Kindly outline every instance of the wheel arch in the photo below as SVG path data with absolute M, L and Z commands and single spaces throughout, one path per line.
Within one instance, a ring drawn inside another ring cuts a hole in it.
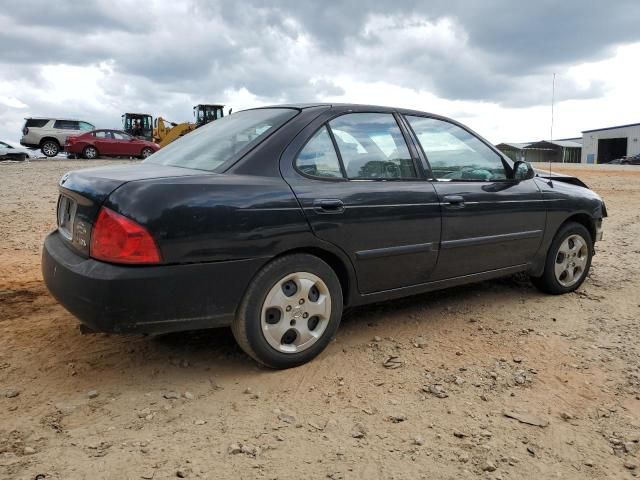
M 100 152 L 96 145 L 88 142 L 87 142 L 82 145 L 82 149 L 81 151 L 83 156 L 86 149 L 90 147 L 94 148 L 96 151 L 96 158 L 100 156 Z
M 147 150 L 147 149 L 151 151 L 151 155 L 157 152 L 157 150 L 154 150 L 151 146 L 145 145 L 143 145 L 139 153 L 139 157 L 143 158 L 144 156 L 144 151 Z
M 559 225 L 554 234 L 554 237 L 561 228 L 568 223 L 574 222 L 582 225 L 589 231 L 593 245 L 596 240 L 596 227 L 595 220 L 591 216 L 586 213 L 575 213 L 567 218 Z
M 56 137 L 52 136 L 46 136 L 42 138 L 39 143 L 39 147 L 42 148 L 43 144 L 47 141 L 54 141 L 59 147 L 60 148 L 62 147 L 59 141 Z
M 336 274 L 339 280 L 342 289 L 344 306 L 348 306 L 352 301 L 353 296 L 356 295 L 356 287 L 355 274 L 351 268 L 349 260 L 341 257 L 342 256 L 325 248 L 314 246 L 296 248 L 284 251 L 280 253 L 271 260 L 294 254 L 304 253 L 318 257 L 330 266 Z
M 592 241 L 592 245 L 595 244 L 596 232 L 596 219 L 591 215 L 583 211 L 579 211 L 572 213 L 565 218 L 561 219 L 556 219 L 551 226 L 548 225 L 544 238 L 539 248 L 538 252 L 530 264 L 529 274 L 534 277 L 542 275 L 548 250 L 557 234 L 567 223 L 577 223 L 585 227 L 589 233 Z

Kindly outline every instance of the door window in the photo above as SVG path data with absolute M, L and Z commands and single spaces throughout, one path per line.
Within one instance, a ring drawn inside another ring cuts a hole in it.
M 121 132 L 118 132 L 114 131 L 113 134 L 114 139 L 117 140 L 130 140 L 132 137 L 128 135 Z
M 401 131 L 393 115 L 384 113 L 352 113 L 338 117 L 328 123 L 334 135 L 344 166 L 348 179 L 410 179 L 417 178 L 417 173 L 412 159 Z
M 95 137 L 101 139 L 112 139 L 111 132 L 109 131 L 101 130 L 103 131 L 96 131 L 94 134 Z
M 94 129 L 95 127 L 91 124 L 87 122 L 81 122 L 83 121 L 79 122 L 79 129 L 83 131 L 89 131 Z
M 300 152 L 296 160 L 296 166 L 299 171 L 310 176 L 328 178 L 343 178 L 338 158 L 332 141 L 326 126 L 322 126 L 312 137 Z
M 63 120 L 56 120 L 54 124 L 54 128 L 56 129 L 75 130 L 79 130 L 79 122 L 77 121 Z
M 503 180 L 507 178 L 504 162 L 500 156 L 479 139 L 464 129 L 451 123 L 437 119 L 414 116 L 405 116 L 417 137 L 430 165 L 434 177 L 439 180 L 449 181 L 453 180 L 472 181 L 492 181 Z

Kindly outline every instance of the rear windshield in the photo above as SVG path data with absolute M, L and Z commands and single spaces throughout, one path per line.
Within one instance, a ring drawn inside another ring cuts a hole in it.
M 26 127 L 39 128 L 43 127 L 47 124 L 49 120 L 47 119 L 26 119 L 25 126 Z
M 298 112 L 294 109 L 280 108 L 272 108 L 241 111 L 212 122 L 175 141 L 152 155 L 145 162 L 149 163 L 212 171 L 233 158 L 238 158 L 259 143 L 272 132 L 293 117 Z

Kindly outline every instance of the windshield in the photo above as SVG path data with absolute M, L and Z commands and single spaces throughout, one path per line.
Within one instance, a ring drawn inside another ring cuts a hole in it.
M 230 115 L 197 129 L 163 148 L 144 161 L 149 163 L 212 171 L 234 157 L 242 155 L 259 143 L 269 134 L 289 120 L 298 112 L 294 109 L 276 108 L 265 109 L 247 110 Z

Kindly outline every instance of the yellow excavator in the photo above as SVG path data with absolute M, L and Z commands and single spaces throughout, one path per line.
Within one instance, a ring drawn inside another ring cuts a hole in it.
M 193 112 L 195 119 L 195 123 L 187 122 L 180 123 L 170 122 L 161 117 L 153 118 L 150 114 L 142 113 L 126 113 L 122 115 L 123 129 L 128 133 L 134 136 L 158 143 L 160 147 L 165 146 L 180 137 L 195 129 L 207 124 L 224 116 L 224 105 L 220 104 L 200 104 L 193 107 Z M 228 114 L 232 113 L 230 108 Z
M 177 139 L 185 135 L 195 129 L 207 124 L 224 116 L 223 109 L 224 105 L 216 104 L 200 104 L 193 107 L 194 115 L 196 119 L 196 123 L 185 122 L 181 123 L 169 122 L 162 117 L 157 117 L 154 121 L 153 137 L 155 142 L 162 148 Z

